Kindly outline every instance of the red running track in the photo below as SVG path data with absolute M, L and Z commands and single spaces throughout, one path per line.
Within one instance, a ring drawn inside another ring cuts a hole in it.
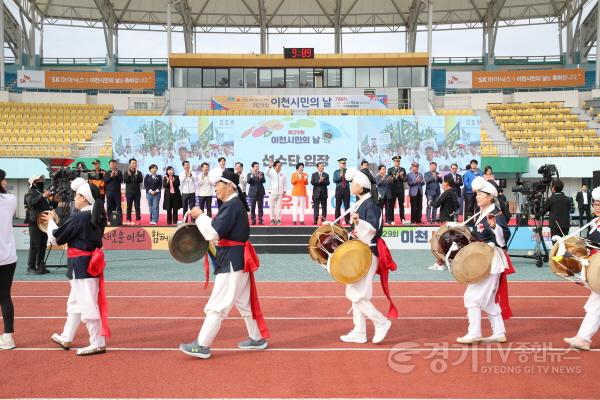
M 113 335 L 106 354 L 85 358 L 57 349 L 49 340 L 50 334 L 61 329 L 64 322 L 68 281 L 51 282 L 16 282 L 14 288 L 18 350 L 0 352 L 2 380 L 1 398 L 26 397 L 45 398 L 84 397 L 102 398 L 123 397 L 297 398 L 306 397 L 393 398 L 397 397 L 440 398 L 598 398 L 597 373 L 600 367 L 600 351 L 584 352 L 568 351 L 562 341 L 562 337 L 575 335 L 581 320 L 588 291 L 568 282 L 510 282 L 511 302 L 516 317 L 506 322 L 510 343 L 500 345 L 458 346 L 453 340 L 466 332 L 465 310 L 462 306 L 463 285 L 453 282 L 392 282 L 392 289 L 400 314 L 383 344 L 344 344 L 337 337 L 352 328 L 352 321 L 346 313 L 350 304 L 344 297 L 344 287 L 332 282 L 259 282 L 261 304 L 273 337 L 269 342 L 270 349 L 263 352 L 238 351 L 235 344 L 246 335 L 244 325 L 235 312 L 225 321 L 213 347 L 213 358 L 207 361 L 191 358 L 176 350 L 179 343 L 193 341 L 202 322 L 202 309 L 210 292 L 202 290 L 202 284 L 189 282 L 107 282 Z M 374 304 L 384 310 L 386 301 L 376 283 Z M 87 340 L 85 329 L 80 327 L 75 346 L 85 345 Z M 483 320 L 484 331 L 489 333 L 489 324 Z

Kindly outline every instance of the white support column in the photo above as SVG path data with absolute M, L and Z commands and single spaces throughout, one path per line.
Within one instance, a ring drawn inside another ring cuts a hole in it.
M 171 52 L 171 30 L 172 32 L 171 25 L 171 1 L 167 0 L 167 52 L 168 74 L 168 88 L 170 91 L 172 84 L 172 72 L 171 67 L 169 63 L 169 56 Z
M 1 45 L 0 54 L 0 90 L 3 90 L 5 86 L 5 71 L 4 48 L 4 4 L 0 4 L 0 41 Z
M 561 57 L 561 61 L 562 60 L 563 52 L 564 51 L 563 46 L 563 38 L 562 31 L 563 29 L 562 18 L 560 18 L 558 24 L 558 33 L 559 49 L 559 53 Z
M 429 0 L 428 5 L 428 43 L 427 47 L 428 51 L 428 66 L 427 85 L 429 90 L 431 90 L 431 82 L 432 70 L 431 72 L 432 64 L 432 29 L 433 7 L 433 0 Z
M 595 74 L 595 87 L 600 89 L 600 52 L 598 51 L 599 47 L 600 39 L 600 2 L 597 7 L 596 24 L 596 51 Z
M 118 24 L 115 24 L 114 33 L 115 31 L 114 38 L 115 42 L 114 45 L 114 49 L 115 63 L 117 67 L 118 65 L 119 43 L 119 33 Z
M 44 21 L 42 17 L 40 24 L 40 42 L 39 49 L 40 65 L 42 64 L 43 58 L 44 35 Z

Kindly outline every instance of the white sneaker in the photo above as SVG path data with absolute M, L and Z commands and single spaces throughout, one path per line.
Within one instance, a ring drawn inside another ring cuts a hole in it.
M 372 341 L 373 344 L 381 343 L 385 338 L 392 324 L 391 321 L 387 320 L 384 324 L 375 324 L 375 332 Z
M 157 225 L 157 223 L 153 221 L 152 222 L 151 220 L 150 225 Z
M 80 356 L 87 356 L 97 354 L 101 354 L 106 352 L 106 347 L 104 346 L 89 345 L 89 346 L 82 348 L 78 349 L 77 351 L 77 355 Z
M 437 262 L 427 268 L 430 270 L 437 271 L 441 271 L 445 270 L 445 266 L 443 265 L 439 265 Z
M 505 343 L 507 342 L 507 338 L 506 335 L 502 334 L 503 335 L 494 335 L 487 337 L 483 338 L 482 342 L 485 343 Z
M 362 334 L 353 330 L 348 333 L 348 334 L 340 336 L 340 340 L 347 343 L 366 343 L 367 339 L 366 334 Z
M 178 220 L 177 225 L 179 225 L 183 223 L 183 221 L 179 221 Z
M 457 338 L 456 340 L 458 343 L 465 344 L 473 344 L 478 343 L 483 341 L 483 338 L 481 337 L 470 337 L 469 335 L 465 335 L 465 336 Z
M 0 336 L 0 350 L 7 350 L 14 349 L 16 346 L 13 338 L 11 338 L 7 339 L 2 336 Z

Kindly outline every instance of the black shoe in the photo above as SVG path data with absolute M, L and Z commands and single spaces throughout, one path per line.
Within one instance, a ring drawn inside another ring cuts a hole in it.
M 264 221 L 263 220 L 259 220 L 258 224 L 260 225 L 264 225 Z
M 313 223 L 313 225 L 317 225 L 317 220 L 314 220 Z
M 295 221 L 293 221 L 293 225 L 297 225 L 297 222 Z
M 254 225 L 256 225 L 256 220 L 251 220 L 251 224 Z
M 31 268 L 27 268 L 27 270 L 26 274 L 28 275 L 32 275 L 36 274 L 36 269 Z
M 42 269 L 36 269 L 34 273 L 32 274 L 37 275 L 41 275 L 45 274 L 44 270 Z

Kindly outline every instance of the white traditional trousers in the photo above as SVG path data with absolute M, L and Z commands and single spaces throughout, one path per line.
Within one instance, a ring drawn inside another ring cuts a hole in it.
M 227 317 L 234 304 L 244 319 L 249 337 L 255 340 L 261 340 L 261 334 L 257 324 L 252 315 L 250 301 L 250 275 L 242 270 L 233 272 L 233 268 L 230 273 L 220 273 L 216 275 L 213 289 L 204 310 L 206 317 L 198 336 L 198 345 L 205 347 L 210 347 L 219 331 L 223 319 Z

